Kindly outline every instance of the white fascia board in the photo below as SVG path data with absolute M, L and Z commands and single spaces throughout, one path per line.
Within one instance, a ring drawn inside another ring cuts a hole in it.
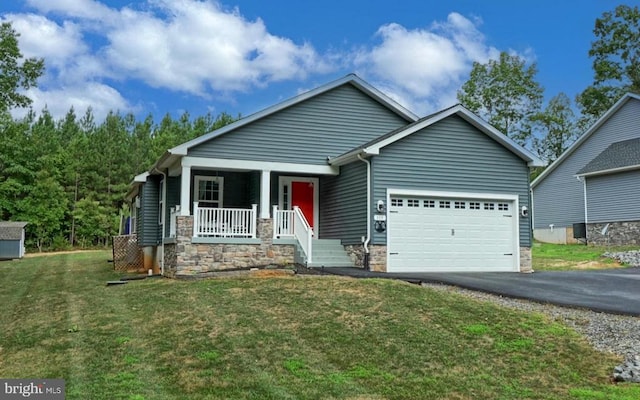
M 379 154 L 379 149 L 363 148 L 359 148 L 350 152 L 337 157 L 328 159 L 328 163 L 332 166 L 339 167 L 359 160 L 357 155 L 361 155 L 367 157 Z
M 142 183 L 146 182 L 147 179 L 150 174 L 148 173 L 150 172 L 144 172 L 144 173 L 137 175 L 134 178 L 132 184 L 137 183 Z
M 579 177 L 586 177 L 602 175 L 612 174 L 629 171 L 633 170 L 640 169 L 640 165 L 631 165 L 629 166 L 609 169 L 607 170 L 595 171 L 581 174 L 577 174 L 574 176 Z
M 339 175 L 339 167 L 328 165 L 305 164 L 263 161 L 242 160 L 222 159 L 195 157 L 183 157 L 181 163 L 182 167 L 189 167 L 193 169 L 202 168 L 210 168 L 224 170 L 249 171 L 263 170 L 268 171 L 292 173 L 304 174 L 327 175 Z
M 597 130 L 630 99 L 634 99 L 640 101 L 640 95 L 631 93 L 627 93 L 619 100 L 606 112 L 581 136 L 568 148 L 532 182 L 530 187 L 534 188 L 551 173 L 585 141 Z
M 517 194 L 494 193 L 474 192 L 439 191 L 427 190 L 418 190 L 395 188 L 387 188 L 387 192 L 389 196 L 410 196 L 423 197 L 428 196 L 440 198 L 454 198 L 477 199 L 497 200 L 518 201 L 519 197 Z

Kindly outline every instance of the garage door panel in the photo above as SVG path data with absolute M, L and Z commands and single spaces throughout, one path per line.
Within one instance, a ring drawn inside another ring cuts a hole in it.
M 401 197 L 392 196 L 388 224 L 389 252 L 388 271 L 432 271 L 507 270 L 512 271 L 517 269 L 514 250 L 517 237 L 513 218 L 514 202 L 502 200 L 478 200 L 474 199 Z

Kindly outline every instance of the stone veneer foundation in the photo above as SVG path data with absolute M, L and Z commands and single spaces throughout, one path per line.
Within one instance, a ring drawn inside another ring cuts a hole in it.
M 624 222 L 598 223 L 588 223 L 586 227 L 587 233 L 587 243 L 594 245 L 640 245 L 640 221 L 626 221 Z M 601 233 L 606 225 L 609 225 L 604 235 Z
M 257 239 L 203 238 L 193 238 L 193 216 L 178 216 L 176 220 L 176 232 L 175 243 L 168 243 L 164 245 L 165 276 L 177 277 L 213 276 L 219 272 L 227 271 L 246 270 L 253 268 L 262 268 L 285 267 L 293 265 L 294 261 L 294 244 L 273 244 L 273 227 L 271 219 L 259 219 L 257 229 Z
M 532 253 L 530 247 L 520 247 L 520 273 L 530 273 L 534 272 L 532 268 Z
M 369 268 L 371 271 L 382 272 L 386 272 L 386 245 L 369 245 Z M 344 245 L 346 251 L 353 261 L 355 266 L 363 268 L 364 266 L 364 245 Z

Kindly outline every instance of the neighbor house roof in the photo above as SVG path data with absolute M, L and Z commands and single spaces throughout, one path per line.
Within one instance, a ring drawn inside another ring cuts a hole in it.
M 636 138 L 613 143 L 581 169 L 577 173 L 578 176 L 605 174 L 640 168 L 640 138 Z
M 584 142 L 608 120 L 623 106 L 629 101 L 633 99 L 640 100 L 640 95 L 631 93 L 627 93 L 619 100 L 601 117 L 580 137 L 568 148 L 531 183 L 531 187 L 533 188 L 539 184 L 569 157 L 572 153 L 578 149 L 583 142 Z
M 382 148 L 448 117 L 452 115 L 457 115 L 499 143 L 522 159 L 527 162 L 529 166 L 540 166 L 544 165 L 543 161 L 532 153 L 516 143 L 507 136 L 492 126 L 472 112 L 460 104 L 458 104 L 445 109 L 422 118 L 408 125 L 395 130 L 379 137 L 357 148 L 329 160 L 329 164 L 337 166 L 343 165 L 351 162 L 355 160 L 360 156 L 377 155 Z
M 28 224 L 27 222 L 7 221 L 0 221 L 0 240 L 22 240 L 22 234 L 24 227 Z
M 167 151 L 155 164 L 150 171 L 170 165 L 177 159 L 182 156 L 187 155 L 188 150 L 193 147 L 225 134 L 260 119 L 319 95 L 346 84 L 351 84 L 407 121 L 412 122 L 417 120 L 418 116 L 398 103 L 397 102 L 354 74 L 349 74 L 344 77 L 301 94 L 283 102 L 274 105 L 211 132 L 172 148 Z

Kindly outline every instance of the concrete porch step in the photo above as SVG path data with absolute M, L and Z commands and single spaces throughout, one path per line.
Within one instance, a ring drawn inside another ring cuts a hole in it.
M 306 265 L 310 267 L 334 267 L 355 266 L 342 245 L 340 240 L 336 239 L 315 239 L 312 244 L 312 262 Z

